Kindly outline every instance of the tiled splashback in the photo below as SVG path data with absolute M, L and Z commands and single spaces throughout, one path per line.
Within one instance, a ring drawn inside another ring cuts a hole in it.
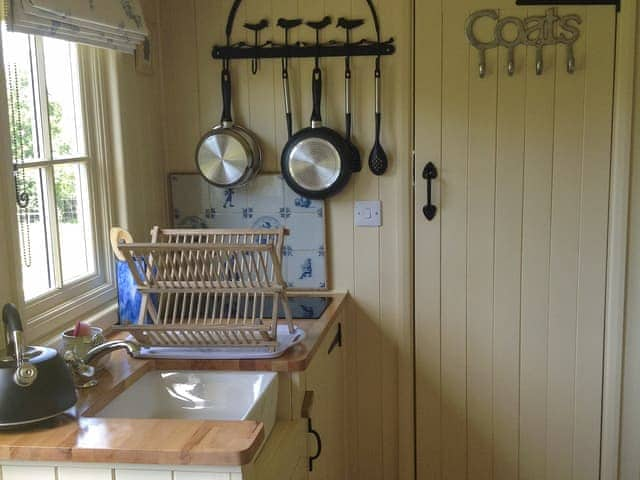
M 215 187 L 207 183 L 199 174 L 170 174 L 170 185 L 174 228 L 272 228 L 287 227 L 291 234 L 285 238 L 283 254 L 283 274 L 289 287 L 297 289 L 327 289 L 325 225 L 325 209 L 324 201 L 307 199 L 298 195 L 287 186 L 280 175 L 260 175 L 245 187 L 224 189 Z

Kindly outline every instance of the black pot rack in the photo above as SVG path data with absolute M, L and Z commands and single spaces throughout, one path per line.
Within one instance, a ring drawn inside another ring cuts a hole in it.
M 251 45 L 245 42 L 231 43 L 231 39 L 236 15 L 242 0 L 234 0 L 227 19 L 226 30 L 226 45 L 217 45 L 213 47 L 212 54 L 213 58 L 227 63 L 230 59 L 252 59 L 255 63 L 259 59 L 308 58 L 373 56 L 380 57 L 394 54 L 396 50 L 394 38 L 390 38 L 385 41 L 381 40 L 378 16 L 372 0 L 366 0 L 369 7 L 376 31 L 377 38 L 375 41 L 364 39 L 351 43 L 340 42 L 334 40 L 320 44 L 299 42 L 287 45 L 269 41 L 262 44 L 258 44 L 258 31 L 255 27 L 259 25 L 267 26 L 269 21 L 263 20 L 258 24 L 246 24 L 245 27 L 254 31 L 255 44 Z

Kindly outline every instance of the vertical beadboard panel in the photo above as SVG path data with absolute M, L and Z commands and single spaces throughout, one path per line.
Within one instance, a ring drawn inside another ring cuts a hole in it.
M 497 90 L 500 76 L 498 72 L 483 79 L 477 75 L 478 58 L 469 46 L 468 66 L 469 90 L 469 123 L 467 179 L 467 249 L 468 255 L 466 277 L 468 291 L 467 296 L 467 334 L 470 341 L 467 345 L 467 379 L 468 415 L 467 426 L 468 458 L 467 471 L 469 476 L 479 480 L 492 478 L 492 454 L 493 398 L 492 394 L 493 376 L 493 308 L 494 230 L 486 227 L 495 223 L 495 169 Z M 487 51 L 487 61 L 491 64 L 497 64 L 498 50 Z
M 585 16 L 587 29 L 584 47 L 588 55 L 598 59 L 598 64 L 586 63 L 585 103 L 580 214 L 576 343 L 575 378 L 572 467 L 573 478 L 591 480 L 600 478 L 600 416 L 594 413 L 601 411 L 603 359 L 604 342 L 602 338 L 605 297 L 606 258 L 602 254 L 607 248 L 608 211 L 610 163 L 602 160 L 612 155 L 609 142 L 612 126 L 612 104 L 606 100 L 613 97 L 613 75 L 616 14 L 612 9 L 600 8 L 589 9 Z
M 585 70 L 579 68 L 572 76 L 566 73 L 566 58 L 564 48 L 556 47 L 554 138 L 552 185 L 549 297 L 547 382 L 546 403 L 548 408 L 546 421 L 547 441 L 547 479 L 552 480 L 571 478 L 573 441 L 573 420 L 576 323 L 580 194 L 584 101 Z M 573 47 L 578 65 L 585 65 L 584 38 Z M 559 9 L 558 14 L 577 13 L 584 18 L 584 9 L 574 7 L 570 9 Z
M 426 183 L 422 176 L 424 165 L 431 160 L 440 172 L 441 179 L 445 169 L 443 162 L 443 125 L 441 121 L 443 114 L 440 94 L 443 90 L 444 84 L 442 76 L 443 48 L 442 2 L 416 2 L 415 21 L 415 106 L 415 167 L 414 174 L 416 186 L 414 207 L 415 215 L 415 337 L 416 453 L 416 477 L 420 479 L 441 479 L 441 460 L 443 447 L 441 437 L 444 427 L 440 421 L 443 413 L 442 396 L 443 381 L 441 363 L 443 348 L 441 344 L 441 235 L 441 219 L 449 207 L 443 205 L 440 193 L 442 189 L 440 180 L 433 183 L 433 199 L 440 213 L 429 223 L 421 212 L 426 202 Z M 431 45 L 431 49 L 418 48 L 422 45 Z
M 279 171 L 280 154 L 287 141 L 287 132 L 285 119 L 284 98 L 282 79 L 282 67 L 280 62 L 276 61 L 273 67 L 273 92 L 275 137 L 275 162 L 274 171 Z M 273 24 L 273 41 L 280 43 L 284 43 L 284 30 L 277 26 L 277 19 L 282 17 L 288 19 L 299 18 L 297 0 L 271 0 L 271 6 L 270 19 Z M 308 119 L 301 119 L 298 110 L 300 90 L 300 80 L 296 61 L 290 59 L 288 67 L 291 101 L 291 107 L 293 115 L 293 133 L 306 124 Z M 299 38 L 300 30 L 306 28 L 302 25 L 290 31 L 290 43 L 295 43 Z
M 494 272 L 493 367 L 493 475 L 496 480 L 510 480 L 518 478 L 519 438 L 519 400 L 520 374 L 519 370 L 520 356 L 521 262 L 522 252 L 521 238 L 523 215 L 523 184 L 526 76 L 524 69 L 528 67 L 527 54 L 533 53 L 524 48 L 518 48 L 515 53 L 515 61 L 521 76 L 509 77 L 504 67 L 500 68 L 498 74 L 496 161 Z M 502 48 L 499 52 L 498 65 L 505 66 L 507 61 L 507 50 Z M 518 9 L 505 9 L 500 12 L 506 16 L 520 14 Z
M 383 338 L 380 329 L 380 244 L 379 229 L 360 228 L 355 230 L 354 240 L 355 282 L 354 286 L 357 326 L 358 397 L 357 410 L 359 477 L 375 480 L 384 478 L 384 442 L 382 426 L 384 413 L 382 407 L 382 393 L 386 387 L 384 382 L 380 382 L 382 371 L 382 346 Z M 373 136 L 373 58 L 358 57 L 353 60 L 353 67 L 358 79 L 353 97 L 353 115 L 357 120 L 354 126 L 354 138 L 363 139 L 365 157 L 371 144 Z M 354 183 L 356 200 L 374 200 L 379 198 L 379 179 L 365 169 L 363 174 L 356 175 Z M 370 18 L 365 1 L 352 0 L 352 13 L 354 17 Z M 366 30 L 360 33 L 372 38 L 371 22 L 368 22 L 368 35 Z M 372 463 L 364 459 L 378 459 Z
M 166 168 L 170 171 L 186 170 L 191 171 L 195 169 L 194 157 L 196 145 L 200 136 L 198 107 L 201 102 L 198 94 L 197 65 L 196 33 L 194 29 L 194 17 L 195 13 L 194 0 L 188 0 L 181 2 L 164 1 L 160 5 L 160 23 L 164 95 L 176 101 L 164 101 Z
M 382 141 L 390 160 L 389 172 L 379 179 L 379 197 L 385 209 L 383 213 L 384 221 L 380 231 L 380 315 L 382 374 L 385 383 L 381 385 L 382 399 L 382 425 L 384 478 L 414 478 L 413 445 L 413 356 L 411 323 L 405 321 L 413 315 L 411 298 L 412 284 L 411 269 L 411 255 L 397 255 L 410 247 L 410 234 L 412 190 L 406 186 L 411 185 L 412 157 L 411 153 L 412 133 L 405 123 L 406 112 L 412 112 L 411 95 L 398 95 L 399 92 L 411 92 L 413 78 L 405 73 L 411 71 L 411 61 L 409 55 L 396 55 L 382 59 L 382 106 L 383 122 Z M 383 38 L 394 36 L 399 52 L 411 52 L 412 27 L 413 12 L 409 5 L 402 8 L 397 4 L 376 0 L 378 10 L 384 12 L 381 26 Z M 366 164 L 372 139 L 358 138 L 359 146 L 364 146 L 363 175 L 367 175 Z M 373 82 L 373 72 L 369 63 L 369 71 L 361 74 Z M 395 14 L 391 15 L 389 8 L 395 8 Z M 373 132 L 373 122 L 369 128 L 369 132 Z
M 195 61 L 193 70 L 184 72 L 183 75 L 193 77 L 197 85 L 197 116 L 199 136 L 220 122 L 222 109 L 220 78 L 222 67 L 220 62 L 214 62 L 211 57 L 211 47 L 215 44 L 224 44 L 226 40 L 225 36 L 226 16 L 219 13 L 228 10 L 232 4 L 231 0 L 212 2 L 204 0 L 195 0 L 194 12 L 192 14 L 190 27 L 193 31 L 194 43 L 190 48 L 194 48 Z M 235 114 L 240 111 L 239 104 L 240 92 L 242 92 L 241 82 L 235 69 L 237 65 L 232 63 L 232 111 L 235 120 L 239 121 Z M 182 166 L 190 171 L 194 168 L 183 161 Z M 236 23 L 242 20 L 237 17 Z M 195 146 L 191 148 L 195 151 Z
M 273 81 L 275 69 L 280 70 L 278 61 L 262 60 L 259 64 L 259 70 L 254 76 L 251 72 L 251 62 L 241 62 L 247 64 L 249 69 L 248 80 L 249 117 L 247 124 L 257 136 L 263 149 L 264 161 L 263 168 L 265 172 L 279 172 L 278 154 L 276 152 L 276 121 L 275 117 L 277 96 L 275 88 L 281 86 Z M 245 0 L 243 7 L 246 13 L 245 22 L 256 23 L 263 19 L 269 20 L 270 24 L 259 34 L 259 40 L 262 44 L 268 39 L 276 38 L 276 30 L 280 30 L 275 24 L 277 20 L 271 16 L 272 9 L 270 3 L 263 0 Z M 248 43 L 254 44 L 254 33 L 243 28 L 244 22 L 236 24 L 237 30 L 245 30 Z M 276 91 L 280 93 L 280 87 Z
M 442 164 L 438 182 L 442 188 L 441 203 L 441 256 L 442 310 L 441 314 L 442 330 L 441 334 L 442 356 L 442 400 L 441 438 L 442 446 L 442 478 L 465 478 L 467 470 L 467 330 L 467 221 L 468 189 L 469 89 L 469 74 L 468 70 L 470 49 L 461 29 L 467 13 L 466 6 L 460 2 L 443 2 L 443 62 L 442 69 L 444 81 L 442 95 L 444 107 L 442 114 L 443 141 Z
M 520 479 L 525 480 L 544 480 L 546 476 L 546 427 L 547 409 L 546 400 L 548 353 L 549 277 L 550 240 L 551 230 L 550 218 L 553 163 L 554 115 L 555 49 L 551 47 L 543 50 L 544 74 L 539 76 L 535 75 L 535 52 L 531 52 L 527 58 L 526 73 L 525 154 L 522 247 L 522 278 L 520 392 Z M 543 14 L 545 9 L 528 9 L 527 15 Z
M 410 266 L 408 257 L 410 192 L 409 184 L 411 131 L 410 52 L 410 0 L 402 0 L 401 4 L 376 1 L 385 37 L 392 36 L 398 40 L 398 52 L 394 58 L 383 60 L 383 141 L 393 165 L 382 180 L 368 172 L 367 160 L 374 138 L 373 92 L 374 58 L 353 58 L 353 135 L 362 155 L 364 167 L 343 191 L 326 202 L 330 287 L 339 290 L 349 290 L 354 298 L 350 322 L 354 348 L 346 361 L 356 373 L 345 385 L 353 414 L 347 417 L 350 454 L 348 478 L 398 478 L 399 454 L 408 466 L 413 460 L 411 451 L 399 452 L 398 403 L 404 402 L 405 422 L 411 411 L 411 398 L 398 398 L 398 376 L 403 373 L 407 385 L 411 370 L 400 372 L 397 359 L 400 341 L 409 355 L 411 317 L 408 309 L 409 287 L 398 288 L 408 280 Z M 182 10 L 169 0 L 161 0 L 162 46 L 169 45 L 164 65 L 164 86 L 166 94 L 167 171 L 194 171 L 193 152 L 200 135 L 219 121 L 221 106 L 219 77 L 220 63 L 211 59 L 211 46 L 223 42 L 226 17 L 233 0 L 193 0 Z M 250 61 L 232 61 L 234 120 L 258 133 L 265 152 L 265 170 L 279 170 L 280 151 L 286 140 L 280 64 L 279 60 L 262 60 L 259 75 L 251 76 Z M 344 39 L 344 32 L 334 25 L 340 15 L 365 18 L 368 24 L 355 31 L 355 38 L 375 38 L 370 13 L 364 0 L 246 0 L 238 11 L 232 42 L 249 41 L 250 37 L 242 27 L 243 22 L 269 18 L 273 24 L 261 39 L 282 42 L 282 32 L 275 24 L 278 17 L 318 20 L 326 14 L 333 16 L 334 24 L 323 32 L 322 41 Z M 321 60 L 324 76 L 323 117 L 328 126 L 344 133 L 344 60 L 339 58 Z M 308 126 L 311 112 L 311 76 L 314 59 L 292 59 L 289 65 L 295 131 Z M 383 200 L 384 226 L 380 229 L 353 228 L 353 209 L 355 200 Z M 303 24 L 292 32 L 292 41 L 314 42 L 313 30 Z

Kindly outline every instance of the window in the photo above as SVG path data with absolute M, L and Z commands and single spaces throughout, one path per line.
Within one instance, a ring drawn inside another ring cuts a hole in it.
M 88 92 L 96 90 L 90 85 L 91 69 L 87 58 L 92 49 L 61 40 L 6 31 L 3 25 L 2 43 L 8 103 L 8 115 L 15 176 L 17 221 L 23 297 L 28 317 L 46 317 L 52 308 L 60 308 L 86 294 L 106 284 L 109 277 L 104 253 L 103 200 L 98 193 L 106 191 L 99 183 L 100 163 L 96 157 L 96 140 L 88 132 L 97 132 L 92 98 Z

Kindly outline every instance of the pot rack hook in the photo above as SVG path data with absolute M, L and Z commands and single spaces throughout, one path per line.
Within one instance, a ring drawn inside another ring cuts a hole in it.
M 315 46 L 316 46 L 315 65 L 316 71 L 319 67 L 319 52 L 318 52 L 320 44 L 320 31 L 322 30 L 332 23 L 331 16 L 325 16 L 322 20 L 318 21 L 307 21 L 305 24 L 315 30 L 316 41 Z
M 256 50 L 256 56 L 252 60 L 252 74 L 256 74 L 259 68 L 259 62 L 257 54 L 257 50 L 259 47 L 259 32 L 264 29 L 269 25 L 269 21 L 266 19 L 264 19 L 259 22 L 254 24 L 250 23 L 245 23 L 244 26 L 247 29 L 253 32 L 254 36 L 254 47 Z
M 289 31 L 294 28 L 295 28 L 303 23 L 303 20 L 299 18 L 293 19 L 287 19 L 282 17 L 277 20 L 277 26 L 284 30 L 285 43 L 285 47 L 289 47 Z M 288 64 L 288 58 L 283 56 L 282 61 L 283 72 L 287 72 Z
M 337 22 L 337 27 L 345 30 L 346 34 L 346 38 L 345 45 L 348 49 L 351 45 L 351 30 L 352 30 L 361 26 L 365 23 L 364 19 L 349 19 L 345 17 L 340 17 Z M 348 54 L 345 58 L 345 71 L 347 76 L 350 77 L 351 76 L 350 63 L 350 57 Z

